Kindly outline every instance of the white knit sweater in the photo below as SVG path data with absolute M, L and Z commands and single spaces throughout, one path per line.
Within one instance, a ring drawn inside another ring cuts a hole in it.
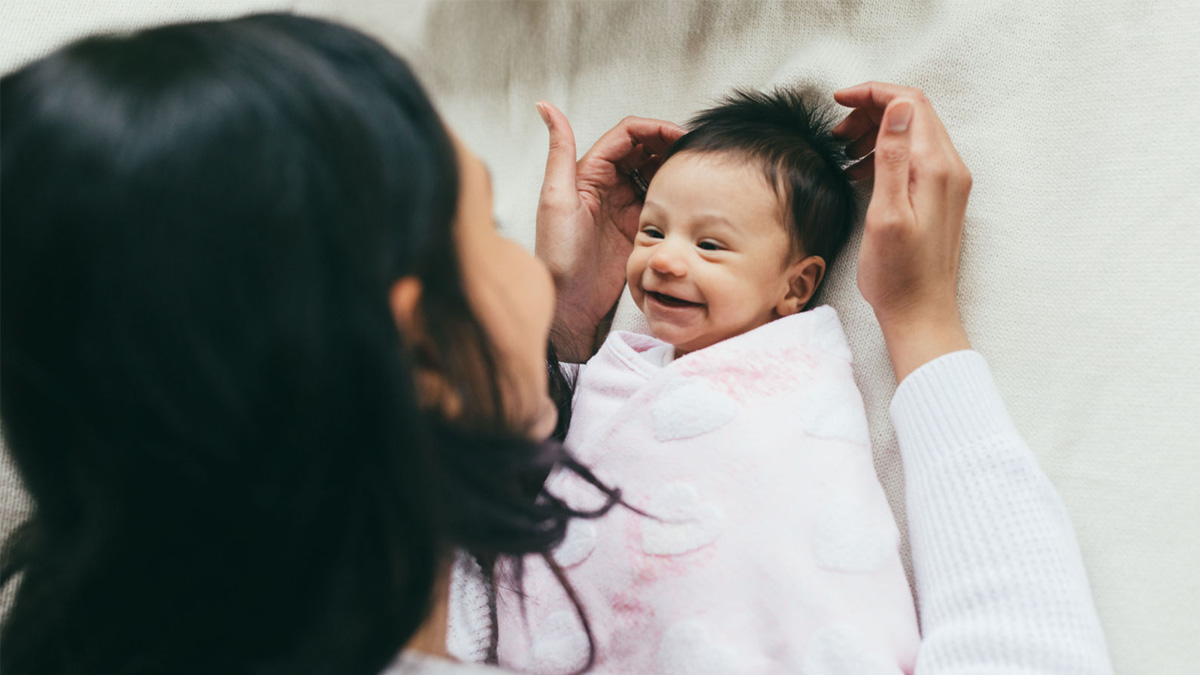
M 1010 419 L 985 360 L 975 351 L 962 351 L 940 357 L 909 375 L 898 387 L 890 408 L 903 456 L 906 479 L 908 525 L 923 637 L 916 667 L 917 675 L 1034 674 L 1107 674 L 1113 671 L 1074 533 L 1062 503 Z M 406 653 L 388 671 L 388 675 L 471 675 L 499 671 Z

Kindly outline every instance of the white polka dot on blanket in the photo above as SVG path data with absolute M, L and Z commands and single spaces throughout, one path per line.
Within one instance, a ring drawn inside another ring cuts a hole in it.
M 902 675 L 902 671 L 897 664 L 890 662 L 878 653 L 872 651 L 861 633 L 852 626 L 845 624 L 834 624 L 820 630 L 809 642 L 805 650 L 800 670 L 801 675 Z
M 817 516 L 817 528 L 814 540 L 814 556 L 819 567 L 844 572 L 872 572 L 881 568 L 897 555 L 896 535 L 885 518 L 869 509 L 867 505 L 848 496 L 834 493 L 823 500 Z
M 690 438 L 714 431 L 732 420 L 737 412 L 737 403 L 726 394 L 713 390 L 702 378 L 684 377 L 671 382 L 660 392 L 651 409 L 655 436 L 658 441 L 665 441 Z
M 578 564 L 585 560 L 592 552 L 596 545 L 597 531 L 595 525 L 589 522 L 574 518 L 569 524 L 565 538 L 553 552 L 554 559 L 561 567 L 570 567 Z
M 589 647 L 586 633 L 583 629 L 579 618 L 574 611 L 562 611 L 551 614 L 542 621 L 535 632 L 529 656 L 529 671 L 541 675 L 558 675 L 578 671 L 586 664 Z
M 701 503 L 697 489 L 688 483 L 677 482 L 665 485 L 656 492 L 647 511 L 653 518 L 641 518 L 643 551 L 650 555 L 679 555 L 702 547 L 716 540 L 724 529 L 725 517 L 720 509 L 709 503 Z
M 823 381 L 812 389 L 798 408 L 797 413 L 804 430 L 811 435 L 820 438 L 845 440 L 869 447 L 869 433 L 860 394 L 851 380 L 844 381 Z
M 706 627 L 698 621 L 686 620 L 672 625 L 664 634 L 657 657 L 658 663 L 657 673 L 661 675 L 726 675 L 737 672 L 738 660 L 733 650 L 715 642 Z

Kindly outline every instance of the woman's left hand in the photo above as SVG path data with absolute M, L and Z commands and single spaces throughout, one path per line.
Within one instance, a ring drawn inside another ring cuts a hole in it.
M 578 162 L 574 135 L 566 116 L 550 103 L 540 102 L 537 107 L 549 130 L 550 145 L 545 176 L 537 212 L 535 252 L 551 270 L 558 296 L 555 324 L 556 345 L 562 361 L 585 362 L 593 353 L 597 340 L 597 327 L 618 301 L 625 279 L 625 268 L 640 217 L 643 195 L 630 176 L 637 170 L 648 184 L 670 145 L 686 132 L 678 125 L 664 121 L 629 116 L 602 136 Z
M 959 314 L 957 294 L 959 263 L 964 221 L 972 177 L 924 92 L 887 83 L 869 82 L 835 92 L 835 101 L 854 109 L 832 132 L 850 142 L 848 156 L 862 159 L 848 171 L 853 177 L 874 177 L 873 193 L 866 211 L 857 272 L 858 288 L 875 312 L 887 344 L 897 381 L 940 355 L 971 348 Z

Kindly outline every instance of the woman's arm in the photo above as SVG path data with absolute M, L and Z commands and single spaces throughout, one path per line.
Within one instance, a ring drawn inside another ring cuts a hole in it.
M 909 534 L 923 636 L 916 671 L 919 675 L 978 673 L 1112 673 L 1112 668 L 1075 536 L 1063 504 L 1010 419 L 984 358 L 974 351 L 959 351 L 940 357 L 918 368 L 899 385 L 890 408 L 904 463 Z
M 851 156 L 864 157 L 851 171 L 876 181 L 866 216 L 857 283 L 879 319 L 899 386 L 890 407 L 905 467 L 909 533 L 923 637 L 915 672 L 921 675 L 979 673 L 1112 673 L 1112 668 L 1073 530 L 1061 501 L 1011 421 L 983 358 L 971 350 L 959 316 L 956 294 L 962 228 L 971 179 L 935 112 L 921 91 L 872 82 L 838 92 L 834 98 L 855 110 L 834 130 L 849 140 Z

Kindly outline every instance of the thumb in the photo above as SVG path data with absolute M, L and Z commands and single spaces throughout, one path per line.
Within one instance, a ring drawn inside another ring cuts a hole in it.
M 575 194 L 576 168 L 577 160 L 575 139 L 570 125 L 565 115 L 553 105 L 545 101 L 536 103 L 537 110 L 549 129 L 549 149 L 542 191 L 542 200 Z
M 912 135 L 910 131 L 915 106 L 911 100 L 899 98 L 892 101 L 887 107 L 880 126 L 874 157 L 875 175 L 872 202 L 888 211 L 895 209 L 911 210 L 908 193 L 911 158 Z

